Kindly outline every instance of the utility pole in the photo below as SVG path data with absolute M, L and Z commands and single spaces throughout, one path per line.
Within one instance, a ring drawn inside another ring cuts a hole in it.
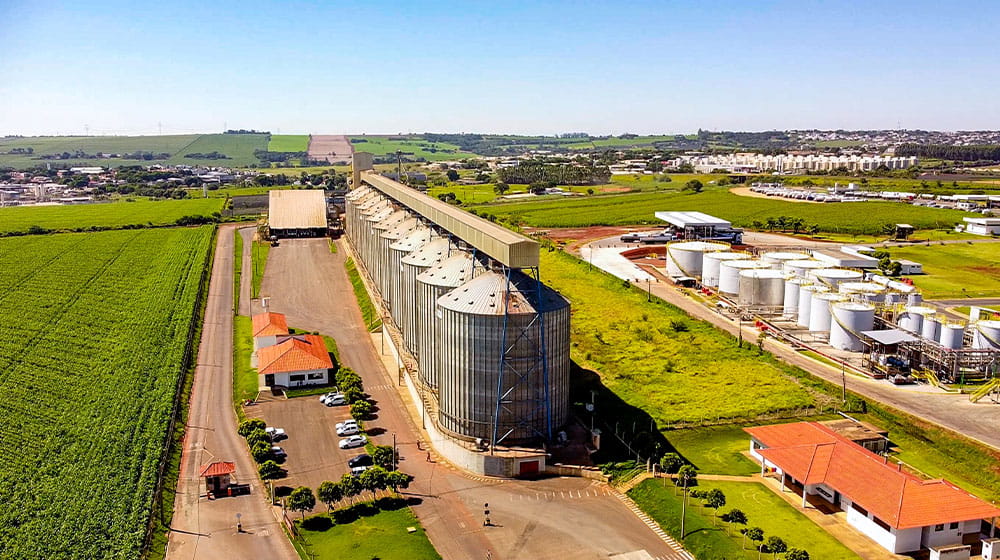
M 396 435 L 394 431 L 393 436 L 393 454 L 392 458 L 393 462 L 393 471 L 397 470 L 397 452 Z
M 842 368 L 842 400 L 845 407 L 846 407 L 846 365 L 843 361 L 841 362 Z
M 685 534 L 686 509 L 688 492 L 687 491 L 687 482 L 685 477 L 684 482 L 682 489 L 683 494 L 682 501 L 682 508 L 681 531 L 681 541 L 683 541 Z

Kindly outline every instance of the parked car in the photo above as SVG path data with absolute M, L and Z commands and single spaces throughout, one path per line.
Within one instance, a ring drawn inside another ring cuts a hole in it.
M 271 442 L 279 441 L 288 437 L 284 429 L 275 427 L 268 427 L 264 429 Z
M 272 446 L 271 451 L 274 456 L 279 459 L 287 458 L 287 453 L 279 446 Z
M 363 446 L 367 442 L 367 438 L 362 435 L 353 435 L 340 440 L 339 445 L 340 449 L 348 449 Z
M 360 433 L 360 427 L 356 424 L 349 424 L 344 426 L 336 428 L 336 432 L 338 436 L 349 436 L 354 435 Z
M 349 459 L 347 463 L 349 467 L 366 466 L 370 466 L 374 464 L 371 456 L 367 454 L 361 454 L 356 456 Z
M 339 394 L 339 393 L 335 391 L 333 392 L 328 392 L 323 394 L 319 397 L 319 401 L 324 404 L 326 400 Z
M 326 398 L 321 400 L 326 406 L 338 406 L 347 404 L 347 399 L 345 395 L 341 393 L 331 393 L 326 396 Z
M 371 467 L 364 465 L 361 466 L 351 467 L 350 471 L 353 476 L 357 476 L 363 473 Z
M 338 430 L 346 427 L 351 425 L 358 426 L 357 420 L 353 419 L 349 419 L 342 422 L 338 422 L 335 426 Z

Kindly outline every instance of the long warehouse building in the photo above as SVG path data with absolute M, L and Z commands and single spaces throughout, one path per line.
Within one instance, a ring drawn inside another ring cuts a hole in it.
M 431 419 L 438 430 L 456 439 L 483 444 L 483 448 L 548 442 L 568 418 L 569 376 L 569 302 L 537 279 L 539 243 L 371 171 L 365 154 L 355 154 L 354 188 L 345 198 L 345 230 L 352 247 L 381 298 L 392 324 L 398 328 L 406 353 L 415 358 L 414 377 L 432 400 Z
M 323 190 L 271 190 L 269 194 L 268 223 L 270 234 L 277 237 L 312 237 L 325 235 L 328 227 L 326 198 Z

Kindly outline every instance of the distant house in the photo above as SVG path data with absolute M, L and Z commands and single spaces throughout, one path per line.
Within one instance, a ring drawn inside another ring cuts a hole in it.
M 286 335 L 279 336 L 276 344 L 260 348 L 257 352 L 257 366 L 260 386 L 268 386 L 297 387 L 301 386 L 327 384 L 333 363 L 322 337 L 317 335 Z
M 277 344 L 277 337 L 289 335 L 287 320 L 284 314 L 278 313 L 266 312 L 252 316 L 252 333 L 255 352 L 265 347 Z
M 751 437 L 750 454 L 761 463 L 762 474 L 778 476 L 783 490 L 790 490 L 801 496 L 804 508 L 810 499 L 825 502 L 845 512 L 847 523 L 892 553 L 899 553 L 958 546 L 968 551 L 968 546 L 995 536 L 1000 509 L 942 479 L 926 480 L 904 471 L 900 464 L 890 464 L 888 460 L 851 441 L 830 427 L 816 422 L 794 423 L 744 428 Z

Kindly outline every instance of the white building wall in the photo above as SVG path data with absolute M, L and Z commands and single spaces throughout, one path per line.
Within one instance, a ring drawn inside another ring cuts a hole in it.
M 290 388 L 312 385 L 324 384 L 328 383 L 328 369 L 316 369 L 314 370 L 306 370 L 298 372 L 280 373 L 274 374 L 274 385 L 284 386 Z M 258 374 L 259 386 L 265 386 L 265 374 Z M 300 375 L 304 378 L 300 381 L 297 380 L 293 382 L 290 378 Z
M 846 507 L 848 523 L 876 542 L 884 548 L 894 553 L 900 552 L 896 547 L 896 536 L 890 531 L 886 531 L 872 520 L 870 512 L 867 516 L 852 507 Z
M 896 534 L 896 553 L 905 552 L 916 551 L 921 548 L 922 528 L 910 528 L 912 529 L 893 530 Z
M 925 548 L 956 544 L 961 544 L 962 540 L 962 522 L 952 524 L 946 523 L 941 525 L 924 527 L 923 530 L 922 544 Z M 938 526 L 942 530 L 935 530 Z
M 277 337 L 273 335 L 271 336 L 266 336 L 254 337 L 254 351 L 258 350 L 262 348 L 275 345 Z

